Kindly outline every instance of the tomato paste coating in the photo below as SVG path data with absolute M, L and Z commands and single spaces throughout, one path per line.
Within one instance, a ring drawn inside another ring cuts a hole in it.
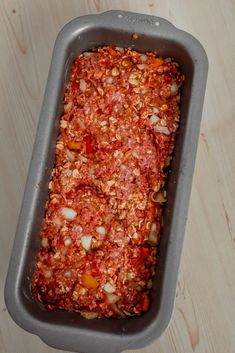
M 56 157 L 49 188 L 49 194 L 43 222 L 40 233 L 41 246 L 37 259 L 37 264 L 32 284 L 34 296 L 50 310 L 62 309 L 79 312 L 88 319 L 99 317 L 123 317 L 141 314 L 148 310 L 150 302 L 149 296 L 157 260 L 157 249 L 162 227 L 162 208 L 166 198 L 164 187 L 171 158 L 180 117 L 179 105 L 180 101 L 180 90 L 184 77 L 180 71 L 177 63 L 170 58 L 162 59 L 155 52 L 143 53 L 132 50 L 115 47 L 101 47 L 95 51 L 83 53 L 76 58 L 72 66 L 70 78 L 64 97 L 64 110 L 60 120 L 60 128 L 56 146 Z

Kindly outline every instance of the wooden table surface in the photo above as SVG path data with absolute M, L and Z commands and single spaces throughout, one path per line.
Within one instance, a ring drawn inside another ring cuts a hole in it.
M 184 352 L 211 353 L 235 353 L 235 173 L 235 24 L 235 0 L 158 0 L 119 0 L 115 1 L 93 0 L 0 0 L 0 9 L 0 175 L 1 179 L 0 188 L 1 241 L 0 248 L 0 353 L 50 353 L 61 352 L 45 345 L 39 338 L 24 331 L 13 322 L 6 310 L 3 297 L 3 290 L 8 263 L 12 245 L 30 158 L 54 41 L 58 32 L 63 25 L 74 17 L 114 9 L 128 10 L 161 16 L 173 22 L 176 26 L 189 32 L 199 39 L 205 48 L 209 59 L 209 75 L 193 184 L 175 305 L 172 320 L 167 330 L 160 339 L 144 349 L 137 351 L 143 353 L 180 353 Z

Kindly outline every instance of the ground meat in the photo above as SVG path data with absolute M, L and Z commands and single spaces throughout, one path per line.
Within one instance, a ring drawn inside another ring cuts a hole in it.
M 81 54 L 73 63 L 70 78 L 64 98 L 64 111 L 60 120 L 60 129 L 57 141 L 55 163 L 49 187 L 49 195 L 40 234 L 42 245 L 37 258 L 37 266 L 33 279 L 33 291 L 36 298 L 50 310 L 61 309 L 80 312 L 85 318 L 106 317 L 123 317 L 131 315 L 140 315 L 149 308 L 149 296 L 156 265 L 156 248 L 158 244 L 162 225 L 162 206 L 166 199 L 164 188 L 167 172 L 175 142 L 175 135 L 179 122 L 180 88 L 184 79 L 174 60 L 159 58 L 156 53 L 143 54 L 129 49 L 102 47 L 95 51 Z

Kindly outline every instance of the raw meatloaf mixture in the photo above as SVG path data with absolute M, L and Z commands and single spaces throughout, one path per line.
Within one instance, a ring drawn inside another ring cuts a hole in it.
M 150 301 L 149 296 L 156 265 L 156 250 L 162 226 L 162 206 L 166 199 L 164 188 L 167 172 L 175 142 L 175 135 L 179 122 L 179 107 L 180 95 L 179 90 L 184 78 L 174 60 L 159 58 L 156 53 L 140 53 L 133 50 L 109 47 L 101 47 L 97 51 L 83 53 L 73 62 L 70 79 L 64 98 L 64 111 L 60 121 L 60 129 L 56 147 L 56 157 L 49 188 L 49 197 L 47 202 L 43 224 L 40 232 L 41 246 L 37 260 L 37 266 L 33 280 L 33 290 L 36 298 L 50 310 L 61 309 L 80 312 L 85 318 L 106 317 L 123 317 L 131 315 L 140 315 L 148 309 Z

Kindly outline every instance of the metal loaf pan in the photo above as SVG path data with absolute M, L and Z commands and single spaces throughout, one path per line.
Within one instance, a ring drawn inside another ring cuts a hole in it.
M 205 90 L 208 66 L 207 57 L 203 48 L 195 38 L 183 31 L 179 30 L 167 21 L 161 18 L 123 11 L 110 11 L 97 15 L 90 15 L 74 19 L 62 29 L 56 40 L 43 103 L 23 201 L 5 287 L 5 301 L 10 314 L 17 324 L 26 330 L 37 335 L 48 344 L 57 348 L 76 352 L 95 353 L 111 353 L 120 352 L 126 349 L 143 347 L 159 337 L 168 325 L 172 313 L 189 200 Z M 75 57 L 83 51 L 102 45 L 109 45 L 132 48 L 143 52 L 156 50 L 162 57 L 173 57 L 179 64 L 186 78 L 182 91 L 181 114 L 181 121 L 170 175 L 167 184 L 168 200 L 164 214 L 164 227 L 159 249 L 159 261 L 151 295 L 152 301 L 149 311 L 142 316 L 125 319 L 104 319 L 86 320 L 76 313 L 63 311 L 49 312 L 33 298 L 30 284 L 35 267 L 36 255 L 40 245 L 38 234 L 42 220 L 48 192 L 48 185 L 54 161 L 56 139 L 59 126 L 58 122 L 63 108 L 63 96 L 71 65 Z M 133 38 L 133 33 L 137 33 L 138 37 Z

